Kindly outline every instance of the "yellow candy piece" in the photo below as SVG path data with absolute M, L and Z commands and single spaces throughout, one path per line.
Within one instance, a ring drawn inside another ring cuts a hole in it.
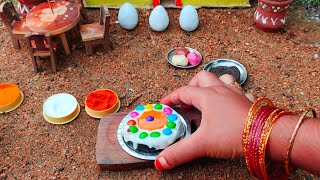
M 152 110 L 153 109 L 153 105 L 151 104 L 146 104 L 145 107 L 146 110 Z

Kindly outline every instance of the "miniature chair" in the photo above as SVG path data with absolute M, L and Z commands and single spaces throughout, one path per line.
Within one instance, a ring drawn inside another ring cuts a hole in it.
M 12 3 L 10 2 L 3 2 L 1 3 L 0 4 L 0 16 L 3 23 L 4 23 L 8 30 L 10 34 L 12 41 L 13 47 L 17 49 L 21 49 L 20 48 L 19 40 L 23 40 L 25 39 L 25 35 L 26 33 L 30 33 L 31 31 L 26 24 L 25 20 L 21 20 L 19 16 Z
M 56 72 L 55 56 L 55 53 L 57 45 L 56 41 L 53 41 L 51 36 L 49 33 L 45 34 L 33 33 L 28 33 L 25 35 L 27 42 L 27 43 L 32 60 L 33 66 L 35 72 L 38 72 L 37 60 L 41 59 L 38 57 L 46 56 L 50 56 L 51 62 L 52 71 L 55 72 Z
M 110 15 L 107 6 L 103 5 L 100 9 L 100 23 L 96 23 L 81 25 L 80 28 L 80 33 L 83 41 L 84 41 L 86 48 L 86 52 L 89 56 L 93 54 L 93 49 L 92 49 L 94 45 L 102 44 L 104 47 L 105 51 L 107 51 L 111 50 L 110 43 L 110 37 L 109 33 L 110 23 Z

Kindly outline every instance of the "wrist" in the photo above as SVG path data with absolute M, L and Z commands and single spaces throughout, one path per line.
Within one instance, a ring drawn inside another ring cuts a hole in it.
M 286 116 L 282 116 L 274 126 L 271 132 L 267 146 L 267 156 L 271 158 L 272 160 L 280 162 L 284 162 L 286 154 L 287 149 L 289 144 L 290 138 L 297 122 L 299 117 L 298 116 L 290 115 L 284 115 Z
M 291 166 L 298 168 L 302 168 L 307 171 L 319 175 L 320 171 L 320 167 L 314 166 L 314 164 L 320 164 L 320 157 L 317 155 L 320 150 L 320 133 L 319 129 L 320 125 L 320 121 L 316 119 L 312 118 L 305 117 L 304 121 L 301 125 L 298 131 L 294 141 L 290 155 L 290 162 Z M 267 154 L 272 160 L 280 162 L 284 162 L 290 139 L 296 125 L 299 119 L 299 116 L 284 116 L 280 118 L 278 123 L 274 127 L 271 132 L 267 148 Z
M 250 109 L 247 117 L 245 121 L 244 131 L 243 136 L 243 148 L 246 164 L 251 174 L 259 179 L 266 179 L 269 177 L 282 176 L 285 171 L 282 171 L 282 162 L 278 162 L 268 156 L 268 150 L 269 142 L 272 130 L 278 122 L 280 118 L 286 115 L 291 115 L 295 114 L 292 111 L 283 109 L 279 109 L 274 106 L 269 98 L 260 98 L 254 102 Z M 276 152 L 280 152 L 280 156 L 275 156 L 281 158 L 281 152 L 278 148 Z M 283 150 L 284 158 L 287 151 Z
M 255 177 L 265 179 L 269 177 L 290 175 L 290 167 L 301 168 L 309 172 L 320 175 L 320 156 L 317 155 L 320 151 L 320 122 L 314 118 L 307 118 L 306 116 L 309 110 L 299 116 L 295 115 L 292 111 L 283 109 L 276 109 L 268 98 L 260 98 L 254 102 L 250 109 L 244 125 L 243 138 L 243 151 L 247 166 L 251 174 Z M 315 113 L 313 110 L 313 117 L 315 117 Z

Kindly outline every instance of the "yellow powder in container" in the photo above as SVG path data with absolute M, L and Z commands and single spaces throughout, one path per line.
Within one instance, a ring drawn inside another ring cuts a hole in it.
M 10 84 L 0 84 L 0 106 L 4 106 L 9 104 L 13 102 L 18 98 L 20 94 L 20 90 L 19 89 L 16 85 Z

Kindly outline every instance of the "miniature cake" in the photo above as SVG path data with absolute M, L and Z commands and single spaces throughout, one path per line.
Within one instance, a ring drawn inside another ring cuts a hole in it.
M 148 104 L 144 106 L 141 105 L 137 106 L 135 110 L 128 114 L 124 119 L 124 123 L 123 128 L 121 133 L 124 140 L 127 145 L 133 150 L 148 153 L 155 153 L 167 147 L 179 139 L 184 133 L 184 127 L 181 120 L 181 117 L 178 113 L 168 106 L 163 104 Z

